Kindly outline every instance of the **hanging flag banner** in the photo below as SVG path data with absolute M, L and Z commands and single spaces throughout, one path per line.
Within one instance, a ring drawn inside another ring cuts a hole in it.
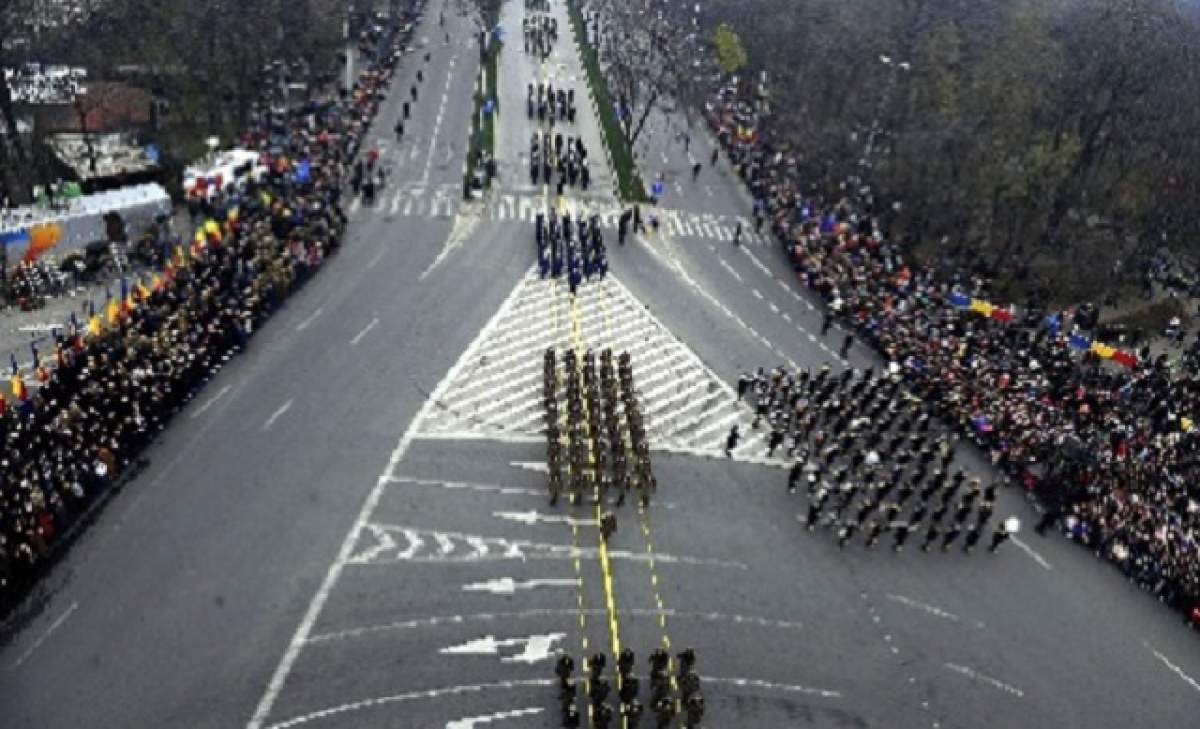
M 992 312 L 995 307 L 990 303 L 979 299 L 972 299 L 970 305 L 970 309 L 975 312 L 979 313 L 986 317 L 990 317 Z

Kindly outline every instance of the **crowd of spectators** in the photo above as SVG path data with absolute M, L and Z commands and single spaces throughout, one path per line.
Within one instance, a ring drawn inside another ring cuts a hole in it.
M 17 380 L 0 416 L 0 609 L 11 607 L 52 556 L 65 535 L 117 483 L 140 466 L 139 454 L 230 357 L 242 350 L 263 321 L 337 249 L 346 222 L 339 200 L 347 169 L 382 98 L 399 55 L 398 41 L 389 39 L 350 90 L 339 92 L 336 99 L 289 110 L 264 97 L 241 141 L 248 148 L 259 150 L 269 173 L 255 181 L 248 176 L 208 192 L 194 207 L 206 233 L 186 247 L 179 246 L 152 286 L 136 286 L 120 302 L 65 325 L 44 365 L 27 375 L 29 392 L 22 398 Z
M 774 143 L 769 122 L 760 121 L 753 130 L 739 129 L 735 119 L 746 118 L 747 102 L 726 88 L 713 99 L 711 121 L 733 165 L 753 193 L 756 209 L 790 258 L 799 279 L 822 297 L 846 328 L 873 345 L 922 397 L 936 402 L 942 416 L 989 453 L 1011 483 L 1027 490 L 1045 511 L 1038 531 L 1054 527 L 1114 564 L 1134 582 L 1200 625 L 1200 411 L 1200 381 L 1194 373 L 1198 350 L 1194 344 L 1181 357 L 1182 367 L 1171 367 L 1166 356 L 1142 346 L 1131 368 L 1070 347 L 1070 337 L 1089 323 L 1079 312 L 1017 312 L 1010 322 L 984 317 L 960 305 L 965 297 L 990 300 L 987 280 L 970 272 L 941 270 L 915 260 L 905 242 L 884 237 L 872 210 L 847 196 L 840 187 L 831 195 L 806 181 L 795 159 Z

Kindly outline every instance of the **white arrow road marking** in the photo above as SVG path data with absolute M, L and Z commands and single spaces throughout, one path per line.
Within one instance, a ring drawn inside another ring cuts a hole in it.
M 406 526 L 369 523 L 360 528 L 376 536 L 370 548 L 347 558 L 346 563 L 359 565 L 399 561 L 430 563 L 470 563 L 485 560 L 517 559 L 524 561 L 535 559 L 547 559 L 572 560 L 578 558 L 590 559 L 599 555 L 599 548 L 551 543 L 412 528 Z M 745 570 L 749 567 L 741 562 L 656 552 L 652 555 L 620 549 L 609 550 L 610 559 L 643 562 L 654 560 L 662 563 L 695 566 L 715 566 Z M 455 547 L 448 556 L 424 547 L 427 540 L 437 540 L 437 533 L 455 541 Z M 397 552 L 397 534 L 404 534 L 405 550 Z M 789 464 L 780 458 L 776 464 L 784 468 Z M 387 543 L 388 535 L 392 535 L 391 544 Z M 469 546 L 469 550 L 462 547 L 463 542 Z
M 381 554 L 393 550 L 398 546 L 389 531 L 372 524 L 367 524 L 364 528 L 376 538 L 376 544 L 367 550 L 352 558 L 353 561 L 368 561 L 378 558 Z M 404 554 L 415 553 L 417 549 L 423 542 L 414 532 L 410 535 L 406 530 L 405 535 L 410 539 L 409 547 Z
M 493 516 L 521 523 L 532 526 L 538 523 L 557 524 L 564 524 L 570 526 L 598 526 L 598 521 L 594 519 L 577 519 L 573 517 L 548 514 L 543 514 L 533 509 L 527 512 L 493 511 Z
M 500 658 L 503 662 L 532 664 L 546 659 L 556 652 L 553 649 L 554 643 L 566 637 L 566 633 L 552 633 L 548 634 L 500 640 L 496 640 L 495 636 L 490 635 L 461 644 L 440 649 L 439 653 L 453 655 L 498 655 L 501 648 L 521 646 L 523 650 L 513 655 Z
M 530 707 L 530 708 L 505 711 L 482 716 L 461 719 L 449 722 L 445 725 L 445 729 L 472 729 L 480 724 L 487 724 L 506 719 L 539 714 L 545 710 L 540 707 Z
M 452 539 L 446 535 L 441 533 L 435 533 L 434 537 L 438 544 L 440 554 L 444 556 L 452 552 L 454 548 L 454 544 Z
M 504 577 L 483 582 L 467 584 L 462 587 L 463 591 L 480 592 L 488 592 L 501 595 L 511 595 L 520 590 L 530 590 L 540 587 L 576 587 L 579 583 L 578 578 L 554 579 L 534 579 L 519 582 L 510 577 Z

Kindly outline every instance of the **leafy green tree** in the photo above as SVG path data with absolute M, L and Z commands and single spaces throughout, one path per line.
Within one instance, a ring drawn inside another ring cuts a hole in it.
M 730 75 L 736 73 L 748 63 L 748 56 L 740 37 L 731 25 L 727 23 L 722 23 L 714 30 L 712 38 L 716 53 L 718 66 L 723 74 Z

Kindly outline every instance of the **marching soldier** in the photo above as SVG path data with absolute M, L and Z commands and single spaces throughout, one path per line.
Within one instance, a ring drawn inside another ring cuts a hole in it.
M 727 457 L 731 457 L 733 451 L 737 446 L 741 436 L 737 425 L 735 424 L 727 437 L 725 450 L 725 454 Z
M 599 523 L 602 539 L 607 542 L 613 533 L 615 533 L 617 527 L 615 515 L 610 512 L 605 512 L 601 515 Z

